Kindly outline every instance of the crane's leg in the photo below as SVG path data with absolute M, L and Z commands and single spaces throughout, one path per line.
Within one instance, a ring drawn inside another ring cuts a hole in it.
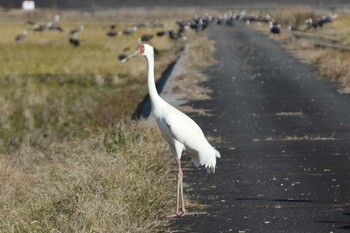
M 176 207 L 176 213 L 175 211 L 176 216 L 179 216 L 177 217 L 181 216 L 180 212 L 179 211 L 179 203 L 180 189 L 180 185 L 181 187 L 180 182 L 180 178 L 179 173 L 181 172 L 178 172 L 177 179 L 177 192 Z
M 178 178 L 177 196 L 177 204 L 176 215 L 179 217 L 183 215 L 187 212 L 185 208 L 184 200 L 183 189 L 183 172 L 181 166 L 181 161 L 178 157 L 176 160 L 177 161 L 178 169 L 178 173 L 177 180 Z M 179 208 L 179 191 L 181 194 L 181 203 L 182 213 L 180 213 Z
M 181 163 L 180 159 L 177 158 L 176 161 L 178 166 L 177 183 L 177 193 L 176 206 L 176 210 L 175 215 L 173 215 L 167 216 L 170 218 L 175 217 L 179 217 L 183 216 L 187 212 L 185 208 L 184 202 L 183 187 L 183 172 L 181 167 Z M 179 207 L 180 197 L 180 193 L 181 195 L 181 206 L 182 210 L 180 213 Z
M 181 180 L 180 184 L 181 188 L 181 194 L 182 208 L 182 215 L 186 214 L 187 212 L 185 208 L 184 198 L 183 191 L 183 176 L 181 176 Z

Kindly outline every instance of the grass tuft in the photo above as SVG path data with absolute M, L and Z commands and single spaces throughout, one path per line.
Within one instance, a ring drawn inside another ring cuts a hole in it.
M 14 156 L 0 155 L 0 232 L 36 232 L 40 231 L 81 232 L 150 232 L 156 230 L 161 219 L 174 203 L 169 202 L 171 180 L 169 176 L 169 161 L 171 157 L 164 154 L 165 144 L 151 122 L 131 122 L 127 121 L 116 125 L 114 129 L 107 132 L 101 132 L 82 141 L 74 141 L 70 143 L 57 143 L 49 145 L 45 151 L 39 151 L 29 145 L 22 145 L 21 150 Z

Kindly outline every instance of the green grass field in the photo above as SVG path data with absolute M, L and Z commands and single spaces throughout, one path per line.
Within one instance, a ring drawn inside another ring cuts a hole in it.
M 159 29 L 145 28 L 130 36 L 121 35 L 114 38 L 108 38 L 105 34 L 109 29 L 109 24 L 105 22 L 73 22 L 61 25 L 67 29 L 77 27 L 84 23 L 84 29 L 80 34 L 81 46 L 73 47 L 68 42 L 68 32 L 63 33 L 56 31 L 28 32 L 28 37 L 25 41 L 17 43 L 14 41 L 15 35 L 27 26 L 23 23 L 0 23 L 0 28 L 3 34 L 0 40 L 0 61 L 2 69 L 0 71 L 0 152 L 14 151 L 24 140 L 35 144 L 39 143 L 43 134 L 54 141 L 85 136 L 96 127 L 109 126 L 124 117 L 129 117 L 147 92 L 146 85 L 146 71 L 143 59 L 137 59 L 131 63 L 123 64 L 118 61 L 117 56 L 122 53 L 130 53 L 137 46 L 136 39 L 145 33 L 154 33 Z M 165 37 L 155 37 L 151 42 L 159 51 L 157 58 L 156 69 L 161 73 L 176 57 L 175 51 L 179 45 Z M 116 30 L 122 30 L 132 24 L 120 23 Z

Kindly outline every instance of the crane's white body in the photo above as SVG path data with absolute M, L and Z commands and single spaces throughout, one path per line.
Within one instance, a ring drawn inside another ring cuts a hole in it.
M 189 117 L 172 106 L 165 102 L 160 106 L 154 107 L 153 112 L 156 119 L 158 125 L 163 136 L 168 143 L 173 154 L 180 160 L 182 153 L 186 148 L 190 150 L 190 154 L 193 163 L 197 166 L 204 165 L 208 170 L 208 172 L 214 172 L 216 164 L 216 157 L 220 157 L 219 152 L 212 147 L 208 142 L 199 126 Z
M 145 56 L 147 60 L 148 68 L 148 87 L 152 105 L 152 111 L 163 136 L 168 143 L 173 154 L 180 160 L 183 150 L 188 149 L 191 151 L 190 155 L 194 164 L 197 166 L 202 165 L 206 167 L 209 172 L 214 172 L 216 165 L 216 157 L 220 157 L 220 153 L 210 145 L 200 127 L 188 116 L 169 104 L 161 98 L 157 92 L 154 79 L 154 61 L 153 48 L 145 43 Z
M 181 159 L 182 153 L 185 149 L 189 149 L 193 153 L 190 153 L 192 160 L 196 166 L 202 165 L 206 167 L 208 172 L 215 172 L 216 162 L 216 157 L 220 157 L 220 153 L 209 144 L 204 135 L 200 127 L 190 118 L 186 115 L 169 104 L 160 97 L 156 89 L 154 77 L 154 49 L 149 45 L 145 44 L 141 44 L 139 48 L 132 54 L 121 61 L 124 62 L 134 57 L 142 55 L 146 57 L 148 66 L 148 85 L 149 93 L 152 105 L 152 111 L 158 125 L 163 136 L 168 143 L 173 154 L 175 155 L 178 168 L 178 174 L 177 199 L 176 216 L 180 217 L 186 213 L 184 201 L 183 188 L 183 174 L 181 166 Z M 180 192 L 181 192 L 182 214 L 179 210 L 179 201 Z

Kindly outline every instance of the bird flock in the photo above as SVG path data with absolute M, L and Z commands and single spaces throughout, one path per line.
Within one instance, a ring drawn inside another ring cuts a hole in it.
M 248 25 L 252 23 L 264 24 L 269 25 L 269 32 L 275 35 L 281 34 L 282 29 L 282 25 L 268 15 L 263 16 L 255 14 L 249 14 L 244 10 L 238 13 L 233 13 L 231 11 L 215 16 L 208 14 L 201 16 L 196 15 L 189 19 L 183 19 L 176 21 L 177 29 L 173 29 L 157 20 L 156 20 L 151 24 L 141 23 L 130 26 L 119 31 L 116 30 L 116 24 L 109 24 L 109 30 L 105 33 L 107 37 L 127 36 L 132 35 L 142 28 L 150 27 L 155 30 L 155 33 L 142 34 L 140 38 L 142 42 L 148 42 L 156 37 L 168 36 L 170 39 L 174 40 L 187 41 L 186 32 L 191 30 L 195 32 L 200 32 L 205 30 L 210 24 L 233 26 L 240 21 Z M 53 20 L 47 23 L 38 23 L 33 20 L 29 20 L 25 23 L 29 26 L 15 37 L 15 42 L 21 42 L 26 40 L 29 31 L 35 33 L 39 33 L 45 31 L 57 31 L 63 34 L 66 30 L 61 26 L 60 19 L 60 15 L 56 15 Z M 305 19 L 306 30 L 313 29 L 322 28 L 325 24 L 329 24 L 336 20 L 338 16 L 337 14 L 329 14 L 318 18 L 311 18 Z M 84 31 L 84 25 L 80 25 L 80 27 L 71 29 L 68 34 L 69 36 L 68 42 L 75 47 L 82 45 L 78 35 Z M 287 30 L 297 30 L 294 26 L 286 25 Z M 120 59 L 126 58 L 126 54 L 120 54 Z
M 305 24 L 310 28 L 322 28 L 323 26 L 323 25 L 331 23 L 336 19 L 337 19 L 338 15 L 336 14 L 331 14 L 329 15 L 320 17 L 322 18 L 318 20 L 314 20 L 311 18 L 307 18 L 309 19 L 305 20 Z
M 60 21 L 60 15 L 55 15 L 54 20 L 47 23 L 37 23 L 37 22 L 33 20 L 29 20 L 26 22 L 28 26 L 28 27 L 15 37 L 15 41 L 17 42 L 21 42 L 27 39 L 28 31 L 35 33 L 41 33 L 45 31 L 57 31 L 61 33 L 65 33 L 65 29 L 61 26 Z M 78 46 L 80 45 L 80 41 L 78 38 L 78 34 L 82 31 L 83 31 L 84 27 L 82 24 L 79 28 L 75 28 L 70 30 L 69 33 L 69 43 L 73 45 L 74 46 Z
M 156 37 L 160 37 L 167 36 L 171 39 L 174 40 L 186 41 L 187 39 L 185 35 L 186 31 L 192 30 L 196 32 L 200 32 L 206 29 L 210 23 L 216 20 L 217 24 L 221 24 L 234 25 L 232 19 L 214 18 L 206 14 L 204 17 L 195 16 L 191 19 L 185 20 L 180 20 L 176 22 L 178 29 L 172 29 L 167 25 L 157 20 L 150 24 L 142 23 L 132 25 L 119 31 L 116 30 L 116 24 L 110 24 L 108 31 L 105 32 L 106 36 L 111 38 L 119 36 L 127 36 L 135 34 L 138 31 L 143 28 L 149 27 L 155 30 L 154 34 L 147 33 L 140 36 L 141 42 L 147 42 L 151 40 Z M 54 20 L 47 23 L 38 23 L 33 20 L 29 20 L 26 22 L 28 26 L 27 28 L 14 37 L 16 42 L 21 42 L 25 41 L 29 33 L 29 32 L 36 33 L 41 33 L 45 31 L 57 31 L 63 33 L 67 32 L 66 31 L 60 22 L 60 15 L 55 15 Z M 82 45 L 79 39 L 79 34 L 83 32 L 84 28 L 84 24 L 79 27 L 72 29 L 68 32 L 69 38 L 68 42 L 74 46 Z

